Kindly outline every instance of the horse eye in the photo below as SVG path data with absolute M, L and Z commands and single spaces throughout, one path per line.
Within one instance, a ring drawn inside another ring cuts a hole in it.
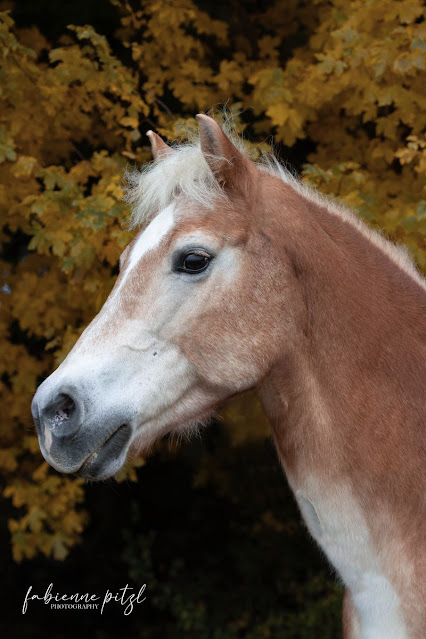
M 210 262 L 211 256 L 205 253 L 201 252 L 191 252 L 183 255 L 178 266 L 178 270 L 184 272 L 194 274 L 199 273 L 205 270 Z

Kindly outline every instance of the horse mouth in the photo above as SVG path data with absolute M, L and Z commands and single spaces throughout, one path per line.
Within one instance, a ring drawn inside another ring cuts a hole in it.
M 130 426 L 126 424 L 122 424 L 104 443 L 90 454 L 85 460 L 76 473 L 80 477 L 92 480 L 100 480 L 105 479 L 115 474 L 121 467 L 126 457 L 127 445 L 130 439 L 132 431 Z

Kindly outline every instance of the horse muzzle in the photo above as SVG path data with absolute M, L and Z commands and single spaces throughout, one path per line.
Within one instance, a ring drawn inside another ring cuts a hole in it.
M 86 401 L 75 388 L 64 387 L 45 393 L 42 384 L 34 397 L 31 408 L 38 435 L 41 452 L 48 463 L 61 473 L 74 473 L 83 478 L 94 480 L 104 479 L 113 475 L 120 469 L 126 458 L 132 434 L 132 428 L 123 415 L 116 411 L 91 410 L 90 402 Z

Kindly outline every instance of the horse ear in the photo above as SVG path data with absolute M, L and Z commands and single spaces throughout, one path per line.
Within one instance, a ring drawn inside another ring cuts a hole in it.
M 173 148 L 166 144 L 160 136 L 151 130 L 148 130 L 147 135 L 151 144 L 152 153 L 155 160 L 162 156 L 167 155 L 165 154 L 173 153 Z
M 202 152 L 207 163 L 218 181 L 226 187 L 234 187 L 238 186 L 241 190 L 245 191 L 248 184 L 248 178 L 252 172 L 254 167 L 253 163 L 241 153 L 225 134 L 217 123 L 209 116 L 202 114 L 198 114 L 196 118 L 198 122 L 201 148 Z

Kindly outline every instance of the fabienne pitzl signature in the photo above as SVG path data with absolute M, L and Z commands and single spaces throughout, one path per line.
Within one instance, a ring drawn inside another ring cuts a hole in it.
M 106 605 L 112 602 L 120 604 L 123 608 L 123 614 L 127 616 L 133 612 L 135 604 L 140 604 L 144 602 L 146 598 L 143 594 L 146 588 L 146 584 L 142 585 L 136 594 L 136 589 L 127 584 L 116 592 L 111 591 L 107 589 L 104 595 L 85 593 L 62 594 L 53 592 L 53 583 L 50 583 L 43 595 L 32 594 L 33 586 L 29 587 L 25 596 L 22 608 L 22 614 L 26 614 L 29 602 L 36 601 L 42 601 L 52 609 L 61 610 L 69 609 L 82 610 L 94 610 L 98 611 L 102 614 Z

